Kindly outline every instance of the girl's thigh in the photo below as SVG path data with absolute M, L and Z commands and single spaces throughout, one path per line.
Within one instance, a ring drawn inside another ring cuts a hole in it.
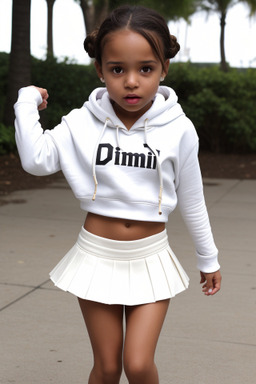
M 139 365 L 152 364 L 154 360 L 154 355 L 158 340 L 168 308 L 170 300 L 164 300 L 153 303 L 130 307 L 126 307 L 125 311 L 126 315 L 126 332 L 124 348 L 124 362 L 126 366 L 137 364 Z
M 84 319 L 92 346 L 94 357 L 94 364 L 106 368 L 115 365 L 122 365 L 123 333 L 123 305 L 109 305 L 81 299 L 78 299 L 79 303 Z

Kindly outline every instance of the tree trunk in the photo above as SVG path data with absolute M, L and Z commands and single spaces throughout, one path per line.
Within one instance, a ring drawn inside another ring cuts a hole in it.
M 226 12 L 222 11 L 221 13 L 220 22 L 221 29 L 220 38 L 220 48 L 221 60 L 220 67 L 222 71 L 227 72 L 228 70 L 228 65 L 226 61 L 225 52 L 225 34 L 226 16 Z
M 18 89 L 31 83 L 31 73 L 30 50 L 30 16 L 31 0 L 13 0 L 12 17 L 12 37 L 10 58 L 9 65 L 8 81 L 6 102 L 5 105 L 3 121 L 6 126 L 11 126 L 14 122 L 14 116 L 13 105 L 17 98 Z
M 100 1 L 96 6 L 93 1 L 89 0 L 80 0 L 80 4 L 82 11 L 85 25 L 86 35 L 90 34 L 93 31 L 98 27 L 99 27 L 101 23 L 106 17 L 109 11 L 109 0 L 104 0 Z
M 47 18 L 47 59 L 52 57 L 54 56 L 53 47 L 53 8 L 55 1 L 56 0 L 46 0 L 47 4 L 47 9 L 48 13 Z
M 108 16 L 109 12 L 109 0 L 103 0 L 97 4 L 96 8 L 95 23 L 95 27 L 99 27 L 101 24 L 105 19 Z

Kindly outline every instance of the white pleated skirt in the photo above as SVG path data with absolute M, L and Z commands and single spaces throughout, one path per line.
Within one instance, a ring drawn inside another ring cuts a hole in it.
M 132 241 L 117 241 L 100 237 L 88 232 L 82 227 L 76 243 L 50 273 L 50 278 L 57 287 L 73 294 L 80 298 L 107 304 L 136 305 L 155 302 L 161 300 L 171 298 L 188 288 L 189 280 L 187 275 L 169 245 L 166 230 L 150 237 Z

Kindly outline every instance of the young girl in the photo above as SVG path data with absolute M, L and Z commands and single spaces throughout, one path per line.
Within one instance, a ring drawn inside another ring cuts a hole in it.
M 168 72 L 169 60 L 180 50 L 176 38 L 170 34 L 165 20 L 154 11 L 146 8 L 125 6 L 117 9 L 104 21 L 100 28 L 85 39 L 84 48 L 95 61 L 96 72 L 105 86 L 94 90 L 81 109 L 72 110 L 55 129 L 43 131 L 39 122 L 38 110 L 46 109 L 48 96 L 47 89 L 32 87 L 21 88 L 15 108 L 17 144 L 24 170 L 36 175 L 46 175 L 62 170 L 76 197 L 80 200 L 81 208 L 88 213 L 75 245 L 52 271 L 50 275 L 56 286 L 77 296 L 91 341 L 94 357 L 94 365 L 89 378 L 89 384 L 118 384 L 123 367 L 130 384 L 159 384 L 157 369 L 154 362 L 155 349 L 170 299 L 188 287 L 188 277 L 169 246 L 165 226 L 169 215 L 178 205 L 194 241 L 204 294 L 212 297 L 220 289 L 221 279 L 216 249 L 212 235 L 203 194 L 202 182 L 198 161 L 198 138 L 192 123 L 188 120 L 177 101 L 177 96 L 171 88 L 159 85 Z M 123 315 L 126 321 L 125 334 L 123 328 Z

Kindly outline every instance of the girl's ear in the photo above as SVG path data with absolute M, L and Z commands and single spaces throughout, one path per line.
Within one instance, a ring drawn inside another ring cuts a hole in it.
M 103 78 L 103 75 L 101 66 L 96 60 L 94 64 L 95 65 L 96 71 L 99 78 L 99 79 Z
M 165 77 L 168 73 L 170 61 L 171 60 L 167 59 L 164 64 L 163 70 L 162 72 L 162 76 Z

